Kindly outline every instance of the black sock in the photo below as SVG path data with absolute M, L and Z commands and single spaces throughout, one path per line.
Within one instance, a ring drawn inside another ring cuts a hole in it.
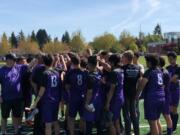
M 178 114 L 174 114 L 173 118 L 174 117 L 173 127 L 173 131 L 175 131 L 177 127 L 178 120 L 179 116 Z
M 167 135 L 172 135 L 172 128 L 167 128 Z

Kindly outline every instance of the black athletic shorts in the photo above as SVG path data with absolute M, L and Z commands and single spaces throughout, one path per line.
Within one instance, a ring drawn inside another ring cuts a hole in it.
M 24 103 L 22 99 L 13 99 L 15 100 L 3 101 L 3 103 L 1 105 L 1 114 L 2 118 L 8 118 L 10 114 L 11 110 L 12 111 L 12 115 L 13 117 L 17 117 L 17 118 L 22 116 L 23 112 L 23 109 Z

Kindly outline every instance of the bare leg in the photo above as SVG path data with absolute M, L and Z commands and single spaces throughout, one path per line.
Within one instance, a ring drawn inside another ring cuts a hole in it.
M 157 120 L 151 120 L 153 121 L 149 120 L 148 123 L 149 121 L 151 135 L 159 135 L 159 131 L 158 127 Z
M 7 118 L 2 118 L 1 123 L 1 128 L 2 134 L 5 134 L 6 133 L 7 123 Z
M 45 126 L 45 135 L 52 135 L 52 123 L 46 123 Z
M 162 133 L 162 128 L 160 120 L 157 120 L 157 122 L 159 133 Z
M 74 118 L 72 118 L 68 116 L 68 127 L 70 135 L 74 135 Z
M 21 117 L 12 117 L 14 129 L 16 134 L 17 132 L 18 134 L 19 129 L 21 125 L 21 119 L 22 121 Z
M 56 122 L 53 122 L 54 129 L 55 131 L 55 135 L 59 135 L 60 131 L 60 127 L 58 121 L 54 121 Z

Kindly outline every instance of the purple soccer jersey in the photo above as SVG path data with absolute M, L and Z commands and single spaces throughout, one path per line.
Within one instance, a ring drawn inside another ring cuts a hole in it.
M 60 77 L 59 72 L 54 69 L 49 69 L 44 72 L 40 86 L 46 87 L 45 88 L 45 92 L 42 98 L 42 102 L 43 102 L 59 103 L 60 102 L 61 96 L 62 83 Z
M 87 72 L 85 71 L 80 70 L 82 69 L 71 69 L 70 72 L 69 70 L 65 76 L 65 81 L 64 79 L 65 84 L 70 86 L 70 99 L 76 99 L 78 100 L 79 98 L 79 101 L 82 97 L 83 99 L 87 88 Z
M 123 71 L 119 68 L 118 69 L 114 69 L 111 73 L 111 84 L 115 84 L 116 86 L 116 88 L 113 96 L 110 103 L 110 110 L 113 114 L 113 119 L 114 121 L 118 119 L 119 119 L 120 115 L 120 111 L 123 105 L 124 101 L 123 86 L 124 79 L 124 75 Z
M 11 100 L 15 99 L 22 98 L 22 91 L 21 84 L 23 76 L 27 70 L 26 71 L 27 67 L 26 65 L 16 65 L 12 67 L 3 66 L 0 70 L 0 81 L 2 90 L 1 91 L 1 95 L 4 101 Z
M 83 106 L 85 94 L 87 87 L 87 72 L 85 71 L 80 70 L 82 69 L 72 69 L 68 72 L 67 73 L 65 77 L 65 85 L 69 85 L 70 87 L 70 92 L 69 94 L 71 95 L 68 95 L 69 109 L 68 115 L 73 118 L 75 118 L 77 114 L 78 111 L 81 118 L 83 114 Z
M 161 113 L 163 113 L 164 106 L 165 102 L 165 94 L 163 86 L 163 75 L 162 71 L 156 68 L 157 69 L 150 69 L 145 72 L 144 77 L 148 79 L 148 82 L 144 90 L 144 102 L 145 118 L 149 120 L 155 120 L 159 119 Z M 149 107 L 150 106 L 152 107 Z
M 165 99 L 165 94 L 163 86 L 163 75 L 162 71 L 161 71 L 158 69 L 150 69 L 146 71 L 144 75 L 144 77 L 148 79 L 148 83 L 145 88 L 145 99 L 149 99 L 148 100 L 153 102 L 154 101 L 159 101 L 157 100 L 164 101 Z
M 87 82 L 88 84 L 87 89 L 92 89 L 93 93 L 92 91 L 92 97 L 90 103 L 94 105 L 95 111 L 96 112 L 90 112 L 85 109 L 84 112 L 84 119 L 87 121 L 96 121 L 100 120 L 100 117 L 103 105 L 103 95 L 102 82 L 101 78 L 102 80 L 102 75 L 98 72 L 90 72 L 88 76 L 88 80 Z
M 180 92 L 179 83 L 177 82 L 178 83 L 171 82 L 170 85 L 170 90 L 169 88 L 170 92 L 170 105 L 174 106 L 178 106 L 180 97 Z M 173 65 L 169 65 L 167 68 L 167 69 L 169 73 L 171 78 L 173 75 L 175 75 L 176 72 L 178 68 L 178 65 L 172 66 Z
M 169 89 L 170 81 L 170 76 L 168 71 L 164 69 L 162 69 L 163 75 L 163 79 L 165 94 L 165 105 L 163 111 L 164 114 L 169 114 L 170 112 L 170 93 Z
M 119 67 L 119 69 L 114 69 L 111 74 L 111 83 L 116 85 L 116 89 L 111 101 L 114 102 L 118 101 L 121 105 L 124 101 L 123 88 L 124 76 L 123 69 L 122 71 Z

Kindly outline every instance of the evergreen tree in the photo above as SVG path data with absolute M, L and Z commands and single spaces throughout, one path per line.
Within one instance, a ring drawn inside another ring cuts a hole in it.
M 45 29 L 39 29 L 36 35 L 36 38 L 39 45 L 39 48 L 42 49 L 44 45 L 45 44 L 49 41 L 49 37 Z
M 35 31 L 34 33 L 34 29 L 31 34 L 31 41 L 37 41 Z
M 62 42 L 65 43 L 69 44 L 70 42 L 70 37 L 68 32 L 66 30 L 62 37 Z
M 162 37 L 162 33 L 160 24 L 157 24 L 155 28 L 154 29 L 154 35 L 158 35 L 158 36 Z
M 17 37 L 16 37 L 14 32 L 13 31 L 10 38 L 10 42 L 12 47 L 17 48 L 18 46 L 18 42 Z
M 25 36 L 22 30 L 19 32 L 18 39 L 19 43 L 20 41 L 24 41 L 25 40 Z

